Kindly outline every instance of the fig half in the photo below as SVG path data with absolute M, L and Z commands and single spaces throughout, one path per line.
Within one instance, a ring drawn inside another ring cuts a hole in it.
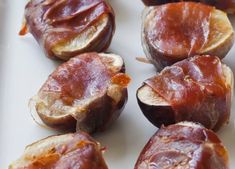
M 213 131 L 209 130 L 198 124 L 193 123 L 189 122 L 182 122 L 177 124 L 166 127 L 162 126 L 156 133 L 149 141 L 141 152 L 134 169 L 198 169 L 228 169 L 228 153 L 226 149 L 220 140 Z
M 27 33 L 27 30 L 32 34 L 39 44 L 43 49 L 46 55 L 50 58 L 55 58 L 65 60 L 67 60 L 79 54 L 87 52 L 101 52 L 107 49 L 111 42 L 115 29 L 115 18 L 113 10 L 111 6 L 104 0 L 79 1 L 75 0 L 65 1 L 67 0 L 32 0 L 25 6 L 25 23 L 19 35 L 23 35 Z
M 57 68 L 49 77 L 36 96 L 32 98 L 30 102 L 35 108 L 42 121 L 49 126 L 58 129 L 75 129 L 76 125 L 78 130 L 82 130 L 91 133 L 104 130 L 114 122 L 119 116 L 127 100 L 127 86 L 130 80 L 128 76 L 124 73 L 125 69 L 123 59 L 119 56 L 114 54 L 94 53 L 86 53 L 77 56 L 71 59 Z
M 53 136 L 43 139 L 32 144 L 27 146 L 22 156 L 16 161 L 12 163 L 9 167 L 9 169 L 54 169 L 59 168 L 63 169 L 74 168 L 72 169 L 79 168 L 104 169 L 108 169 L 103 158 L 101 149 L 100 144 L 88 135 L 84 133 L 80 132 L 81 133 Z
M 233 95 L 233 74 L 230 68 L 221 62 L 218 57 L 205 55 L 203 56 L 196 56 L 192 58 L 184 60 L 164 69 L 161 73 L 145 81 L 143 85 L 137 90 L 137 97 L 138 103 L 144 115 L 151 123 L 158 127 L 165 125 L 173 124 L 182 121 L 191 121 L 200 123 L 208 128 L 216 131 L 229 121 L 230 114 Z
M 157 70 L 160 71 L 165 67 L 173 64 L 179 61 L 198 54 L 206 54 L 215 55 L 222 59 L 224 58 L 231 48 L 234 41 L 234 32 L 226 13 L 209 6 L 200 3 L 188 2 L 179 2 L 177 3 L 173 3 L 152 7 L 147 7 L 143 13 L 142 30 L 142 45 L 145 53 L 150 62 L 153 63 Z

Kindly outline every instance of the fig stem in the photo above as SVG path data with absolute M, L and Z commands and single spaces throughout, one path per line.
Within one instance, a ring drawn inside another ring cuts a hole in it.
M 140 62 L 148 64 L 152 64 L 147 58 L 143 57 L 136 57 L 136 60 Z

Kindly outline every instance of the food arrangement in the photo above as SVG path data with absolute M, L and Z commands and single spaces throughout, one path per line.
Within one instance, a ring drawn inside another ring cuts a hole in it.
M 142 111 L 149 121 L 160 128 L 143 149 L 134 167 L 136 169 L 183 168 L 229 169 L 229 159 L 227 151 L 218 137 L 212 130 L 217 131 L 229 122 L 233 92 L 233 74 L 231 69 L 221 61 L 228 53 L 234 43 L 234 32 L 231 24 L 226 14 L 216 8 L 199 3 L 189 2 L 168 3 L 169 1 L 143 1 L 149 5 L 157 2 L 157 6 L 146 8 L 143 15 L 142 44 L 147 57 L 160 73 L 151 78 L 147 79 L 137 91 L 137 100 Z M 45 0 L 32 0 L 25 6 L 25 21 L 19 35 L 24 35 L 29 31 L 38 42 L 48 57 L 54 59 L 60 59 L 66 62 L 57 67 L 55 71 L 51 74 L 35 96 L 30 99 L 30 106 L 46 125 L 57 130 L 69 129 L 76 133 L 48 137 L 27 146 L 22 156 L 16 161 L 10 164 L 9 169 L 46 169 L 67 168 L 78 169 L 104 169 L 108 168 L 102 156 L 104 148 L 88 134 L 101 132 L 108 128 L 117 120 L 127 101 L 127 88 L 131 78 L 125 72 L 125 66 L 123 58 L 119 55 L 108 53 L 102 53 L 108 48 L 115 30 L 115 16 L 111 6 L 104 0 L 65 1 Z

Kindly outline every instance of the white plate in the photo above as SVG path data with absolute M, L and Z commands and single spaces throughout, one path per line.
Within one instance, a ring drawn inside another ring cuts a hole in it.
M 49 131 L 36 125 L 30 116 L 28 106 L 27 106 L 29 98 L 35 94 L 46 79 L 49 74 L 54 70 L 58 63 L 46 58 L 34 39 L 29 35 L 23 38 L 17 35 L 20 28 L 25 4 L 28 0 L 0 0 L 0 169 L 7 169 L 10 162 L 18 158 L 23 152 L 25 146 L 39 139 L 55 134 L 53 131 Z M 103 146 L 107 146 L 107 151 L 105 155 L 106 160 L 110 169 L 133 169 L 134 165 L 139 154 L 145 144 L 157 129 L 147 121 L 138 107 L 135 94 L 137 89 L 145 79 L 155 74 L 153 66 L 137 62 L 135 57 L 144 55 L 142 49 L 140 39 L 141 12 L 144 7 L 140 0 L 110 0 L 111 3 L 116 13 L 117 29 L 109 51 L 119 54 L 124 57 L 128 74 L 132 77 L 132 82 L 129 88 L 129 100 L 124 111 L 118 121 L 106 132 L 95 135 L 95 138 L 101 142 Z M 219 135 L 228 149 L 230 154 L 231 169 L 235 169 L 235 130 L 234 126 L 235 114 L 235 107 L 233 107 L 231 121 L 229 125 L 220 130 Z M 224 61 L 231 66 L 235 73 L 235 46 Z M 233 22 L 235 25 L 235 18 L 232 18 Z

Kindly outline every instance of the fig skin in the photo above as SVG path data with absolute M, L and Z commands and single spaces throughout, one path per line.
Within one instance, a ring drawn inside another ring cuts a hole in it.
M 117 120 L 124 108 L 127 102 L 128 98 L 128 93 L 126 88 L 122 92 L 122 96 L 119 102 L 115 104 L 113 99 L 107 95 L 103 97 L 98 99 L 89 106 L 90 107 L 85 119 L 84 118 L 82 122 L 77 123 L 77 131 L 87 131 L 91 133 L 101 132 L 107 129 Z
M 138 91 L 144 86 L 142 86 L 137 90 L 136 99 L 137 97 L 137 102 L 141 110 L 144 115 L 152 124 L 158 128 L 159 128 L 163 125 L 167 126 L 173 124 L 177 123 L 174 111 L 171 105 L 150 105 L 145 103 L 141 101 L 137 95 L 138 95 Z M 230 113 L 229 113 L 225 116 L 220 116 L 220 117 L 217 123 L 212 130 L 217 131 L 222 127 L 228 123 L 228 120 L 230 116 Z M 205 118 L 204 119 L 198 118 L 200 119 L 194 119 L 195 122 L 202 121 L 200 122 L 204 122 L 204 124 L 210 124 L 210 120 Z M 232 97 L 230 94 L 229 96 L 231 102 L 226 102 L 227 106 L 230 107 L 231 107 Z M 233 94 L 233 90 L 231 93 Z
M 226 149 L 218 137 L 213 131 L 209 130 L 198 124 L 193 123 L 189 122 L 182 122 L 177 124 L 171 125 L 167 127 L 162 126 L 151 138 L 142 150 L 136 163 L 134 169 L 163 169 L 167 168 L 171 169 L 175 168 L 196 169 L 228 169 L 228 154 Z
M 157 106 L 153 105 L 149 105 L 141 101 L 138 96 L 136 96 L 138 104 L 145 117 L 155 126 L 159 128 L 164 124 L 166 126 L 171 125 L 169 124 L 174 124 L 176 123 L 175 120 L 174 112 L 171 106 L 169 104 L 168 106 L 164 105 L 160 106 L 162 105 Z M 141 88 L 141 87 L 137 90 L 137 94 L 138 94 L 138 90 L 142 89 Z
M 97 99 L 87 108 L 85 118 L 78 122 L 72 115 L 68 115 L 61 118 L 54 118 L 46 116 L 45 114 L 39 113 L 39 115 L 43 122 L 47 125 L 53 128 L 60 130 L 64 130 L 77 131 L 85 131 L 91 134 L 98 132 L 101 132 L 105 130 L 110 127 L 113 123 L 113 122 L 117 120 L 124 108 L 127 102 L 128 98 L 128 94 L 127 89 L 123 89 L 122 93 L 122 97 L 120 101 L 118 103 L 114 103 L 113 99 L 107 95 Z

